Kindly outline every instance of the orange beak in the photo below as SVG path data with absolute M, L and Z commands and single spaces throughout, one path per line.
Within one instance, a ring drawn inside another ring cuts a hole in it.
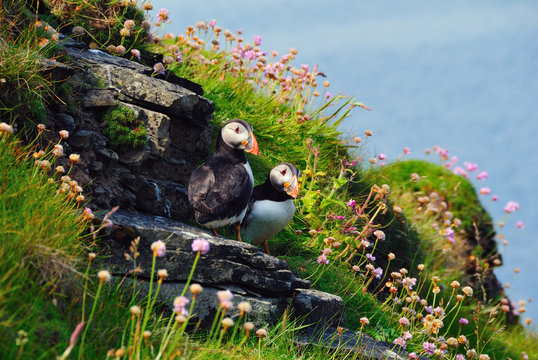
M 250 137 L 250 138 L 246 148 L 245 149 L 246 152 L 251 153 L 255 155 L 258 155 L 259 150 L 258 147 L 258 143 L 253 133 L 251 132 L 249 133 Z
M 294 174 L 294 176 L 291 183 L 286 192 L 288 195 L 294 198 L 297 198 L 299 191 L 299 187 L 297 179 L 297 178 Z

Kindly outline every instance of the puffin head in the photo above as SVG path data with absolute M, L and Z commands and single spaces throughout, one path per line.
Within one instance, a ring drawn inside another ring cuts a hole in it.
M 240 119 L 233 119 L 226 123 L 221 130 L 220 135 L 225 144 L 234 149 L 240 149 L 258 156 L 258 143 L 253 133 L 253 129 L 251 125 L 245 121 Z
M 292 164 L 286 163 L 281 163 L 273 168 L 270 172 L 269 177 L 271 184 L 278 190 L 285 193 L 294 198 L 298 196 L 299 189 L 298 180 L 300 176 L 300 170 Z

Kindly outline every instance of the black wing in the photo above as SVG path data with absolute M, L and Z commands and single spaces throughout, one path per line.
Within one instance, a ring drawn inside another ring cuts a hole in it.
M 204 223 L 214 220 L 239 215 L 246 207 L 252 193 L 252 184 L 249 176 L 243 164 L 237 164 L 223 163 L 221 159 L 217 158 L 207 162 L 196 169 L 191 176 L 188 189 L 189 200 L 197 213 L 197 221 Z

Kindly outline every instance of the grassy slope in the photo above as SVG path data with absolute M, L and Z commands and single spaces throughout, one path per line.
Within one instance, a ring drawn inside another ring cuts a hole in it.
M 31 358 L 50 358 L 62 352 L 73 328 L 80 319 L 80 296 L 65 296 L 61 294 L 81 294 L 82 282 L 73 276 L 75 268 L 84 271 L 84 264 L 75 262 L 83 249 L 79 244 L 82 233 L 81 223 L 72 211 L 73 205 L 54 195 L 56 187 L 46 184 L 46 179 L 31 161 L 21 161 L 21 153 L 7 136 L 0 135 L 0 204 L 2 212 L 0 219 L 0 301 L 0 338 L 8 340 L 0 342 L 0 352 L 13 359 L 21 348 L 15 345 L 16 330 L 22 329 L 28 332 L 29 342 L 25 345 L 24 356 Z M 228 74 L 222 79 L 208 78 L 188 68 L 177 68 L 178 73 L 203 85 L 207 96 L 216 103 L 215 125 L 236 116 L 253 123 L 260 146 L 260 156 L 249 158 L 258 183 L 264 180 L 269 169 L 281 160 L 293 162 L 303 169 L 311 166 L 307 139 L 313 139 L 313 146 L 319 146 L 320 156 L 317 169 L 333 174 L 338 172 L 340 160 L 346 155 L 346 147 L 339 137 L 337 127 L 317 120 L 300 124 L 294 120 L 294 108 L 256 94 L 248 83 Z M 425 228 L 432 223 L 415 221 L 415 214 L 411 211 L 413 196 L 435 190 L 445 197 L 455 215 L 461 218 L 466 232 L 472 231 L 474 222 L 483 228 L 484 237 L 489 237 L 491 218 L 482 210 L 471 184 L 432 164 L 410 161 L 389 165 L 379 170 L 365 173 L 364 178 L 338 193 L 338 201 L 346 201 L 348 197 L 363 198 L 373 183 L 388 183 L 392 188 L 392 201 L 404 207 L 404 214 L 394 214 L 391 210 L 379 219 L 388 240 L 379 244 L 376 255 L 380 259 L 392 251 L 399 255 L 390 268 L 408 267 L 414 275 L 416 264 L 423 261 L 433 262 L 430 251 L 435 234 Z M 321 271 L 315 259 L 320 248 L 308 246 L 308 235 L 296 236 L 294 230 L 308 230 L 313 221 L 297 213 L 295 221 L 273 241 L 271 245 L 277 254 L 283 254 L 292 267 L 305 276 L 310 276 L 317 288 L 341 295 L 346 303 L 348 327 L 360 328 L 360 317 L 369 316 L 372 325 L 365 330 L 375 337 L 390 341 L 399 334 L 397 315 L 385 307 L 369 293 L 364 293 L 347 266 L 335 262 Z M 128 318 L 129 297 L 112 287 L 104 292 L 92 328 L 92 335 L 87 344 L 86 358 L 101 358 L 109 347 L 118 346 Z M 255 356 L 267 358 L 325 358 L 329 355 L 318 349 L 305 355 L 298 354 L 290 341 L 282 339 L 290 334 L 276 329 L 267 346 L 258 348 L 256 342 L 247 343 L 245 350 L 232 350 L 226 345 L 194 343 L 190 351 L 193 358 L 241 358 Z M 497 340 L 490 342 L 488 352 L 500 359 L 509 356 L 517 358 L 522 348 L 530 354 L 538 354 L 537 342 L 523 333 L 519 327 L 499 335 Z M 16 65 L 21 67 L 15 75 L 20 78 L 29 77 L 46 90 L 48 86 L 26 62 L 17 60 Z M 21 91 L 43 108 L 43 94 L 31 90 Z M 315 188 L 325 192 L 331 185 L 331 177 L 320 176 Z M 25 55 L 24 42 L 17 42 L 17 47 L 8 48 L 26 59 L 33 58 Z M 418 183 L 409 183 L 409 175 L 416 171 L 424 178 Z M 23 115 L 14 108 L 5 119 L 11 121 Z M 3 103 L 12 105 L 14 97 L 3 97 Z M 472 306 L 463 310 L 467 317 L 472 317 Z M 89 300 L 95 290 L 95 284 L 90 284 Z M 438 271 L 449 270 L 451 275 L 460 272 L 440 267 Z M 378 260 L 383 267 L 387 260 Z M 13 83 L 7 74 L 1 74 Z M 281 125 L 279 118 L 287 119 Z

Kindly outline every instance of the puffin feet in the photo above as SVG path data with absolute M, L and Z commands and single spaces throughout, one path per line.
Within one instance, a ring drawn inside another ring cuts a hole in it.
M 240 223 L 238 223 L 235 225 L 236 231 L 236 237 L 237 241 L 242 242 L 243 242 L 241 236 L 240 231 L 241 227 Z

